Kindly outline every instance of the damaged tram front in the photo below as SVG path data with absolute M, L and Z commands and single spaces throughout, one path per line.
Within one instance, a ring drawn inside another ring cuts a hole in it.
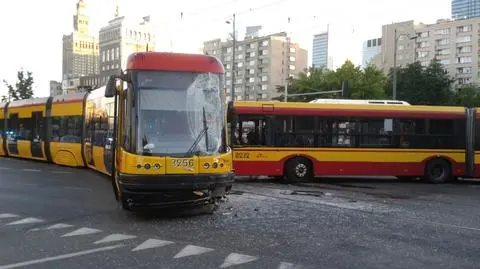
M 147 52 L 132 54 L 128 60 L 126 74 L 111 77 L 106 87 L 105 98 L 115 98 L 118 110 L 116 119 L 115 165 L 113 185 L 117 199 L 121 201 L 124 208 L 129 209 L 137 207 L 157 207 L 185 205 L 185 206 L 211 204 L 226 194 L 233 182 L 231 151 L 226 142 L 225 93 L 223 89 L 224 67 L 216 58 L 204 55 Z M 120 88 L 115 85 L 119 79 L 124 82 Z

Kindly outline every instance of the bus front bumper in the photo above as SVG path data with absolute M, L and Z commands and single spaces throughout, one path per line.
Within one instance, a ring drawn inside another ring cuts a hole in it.
M 215 199 L 223 197 L 231 189 L 234 179 L 234 173 L 226 174 L 178 175 L 131 175 L 119 174 L 118 183 L 121 195 L 122 202 L 127 203 L 128 207 L 143 208 L 186 207 L 204 205 L 210 203 Z

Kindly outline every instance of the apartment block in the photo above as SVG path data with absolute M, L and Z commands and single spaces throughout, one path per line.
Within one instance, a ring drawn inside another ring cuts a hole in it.
M 456 79 L 455 86 L 472 83 L 480 84 L 479 61 L 480 17 L 464 20 L 440 20 L 433 24 L 415 24 L 411 21 L 387 25 L 383 26 L 381 62 L 384 71 L 388 71 L 393 65 L 395 49 L 393 44 L 396 38 L 398 40 L 396 52 L 397 52 L 397 66 L 401 66 L 416 61 L 420 61 L 422 65 L 427 66 L 432 59 L 438 59 L 444 66 L 450 75 Z
M 226 71 L 225 87 L 227 94 L 227 99 L 231 100 L 232 71 L 235 77 L 234 88 L 235 100 L 270 100 L 282 94 L 277 92 L 277 86 L 284 85 L 288 77 L 297 77 L 299 73 L 305 71 L 308 66 L 308 52 L 297 44 L 292 42 L 285 32 L 258 37 L 253 35 L 236 42 L 235 61 L 233 61 L 233 50 L 232 41 L 221 41 L 221 39 L 216 39 L 204 42 L 203 53 L 217 57 L 224 64 Z
M 61 94 L 63 93 L 62 88 L 62 83 L 57 81 L 50 80 L 49 82 L 50 88 L 50 96 L 62 95 Z

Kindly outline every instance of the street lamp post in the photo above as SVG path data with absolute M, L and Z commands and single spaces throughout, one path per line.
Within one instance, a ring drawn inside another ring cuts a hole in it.
M 403 34 L 403 33 L 398 36 L 397 35 L 397 29 L 395 29 L 394 32 L 394 50 L 393 69 L 393 84 L 392 99 L 395 100 L 397 96 L 397 65 L 397 55 L 398 39 L 403 36 L 407 36 L 410 40 L 414 40 L 418 37 L 417 36 L 413 36 L 413 37 L 409 34 Z M 414 56 L 414 62 L 416 61 L 416 57 L 415 44 L 414 46 L 414 53 L 413 58 Z
M 230 90 L 231 101 L 234 101 L 235 99 L 235 71 L 236 43 L 236 33 L 235 18 L 235 14 L 233 14 L 233 16 L 232 21 L 226 21 L 227 24 L 232 24 L 232 31 L 233 29 L 232 36 L 232 59 L 231 78 L 231 92 Z

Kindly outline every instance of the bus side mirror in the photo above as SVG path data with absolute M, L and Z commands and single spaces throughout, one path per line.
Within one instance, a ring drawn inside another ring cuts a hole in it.
M 115 96 L 116 92 L 116 77 L 114 76 L 110 76 L 108 81 L 106 85 L 105 93 L 105 97 L 110 98 Z

